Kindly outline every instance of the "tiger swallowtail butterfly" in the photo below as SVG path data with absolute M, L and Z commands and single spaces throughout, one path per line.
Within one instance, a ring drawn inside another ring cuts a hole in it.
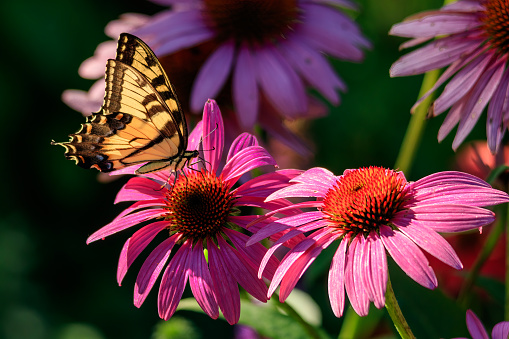
M 128 33 L 122 33 L 119 38 L 116 58 L 107 60 L 105 80 L 106 85 L 104 101 L 100 111 L 89 116 L 78 132 L 69 135 L 70 139 L 68 142 L 51 143 L 65 147 L 65 157 L 74 161 L 79 166 L 85 168 L 95 168 L 103 172 L 109 172 L 137 164 L 146 163 L 136 170 L 135 174 L 143 174 L 166 169 L 177 172 L 188 165 L 191 160 L 200 154 L 197 150 L 187 151 L 188 135 L 186 120 L 174 89 L 160 63 L 151 49 L 140 39 Z

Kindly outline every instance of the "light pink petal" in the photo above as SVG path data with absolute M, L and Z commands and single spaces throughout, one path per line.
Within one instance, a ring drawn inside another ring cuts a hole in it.
M 208 257 L 212 280 L 214 284 L 214 291 L 220 308 L 225 318 L 230 325 L 232 325 L 238 322 L 240 315 L 240 298 L 237 283 L 226 268 L 227 265 L 224 259 L 214 243 L 209 238 L 207 241 Z
M 363 263 L 362 262 L 364 239 L 362 235 L 353 238 L 350 244 L 347 252 L 345 274 L 345 286 L 348 297 L 355 312 L 361 316 L 367 315 L 369 308 L 369 296 L 367 289 L 364 285 L 364 280 L 362 276 L 363 271 L 362 268 Z M 362 243 L 358 242 L 362 241 Z
M 453 2 L 449 4 L 448 4 L 441 8 L 442 11 L 452 11 L 473 12 L 484 11 L 484 6 L 477 0 L 458 0 L 460 1 Z
M 467 329 L 468 327 L 469 332 L 473 339 L 489 339 L 489 337 L 482 323 L 479 319 L 475 314 L 475 313 L 470 310 L 467 310 L 466 317 Z
M 203 251 L 203 245 L 202 240 L 198 240 L 191 252 L 190 260 L 191 260 L 190 266 L 189 279 L 191 290 L 198 303 L 205 313 L 213 319 L 217 319 L 219 315 L 219 310 L 213 290 L 213 282 Z
M 76 90 L 69 89 L 64 91 L 61 98 L 63 102 L 71 108 L 81 113 L 86 116 L 89 116 L 93 112 L 99 111 L 102 105 L 105 91 L 104 80 L 100 79 L 93 84 L 88 91 Z M 104 73 L 104 64 L 102 73 Z
M 140 223 L 146 221 L 150 219 L 154 219 L 167 214 L 167 211 L 163 209 L 151 209 L 149 210 L 144 210 L 139 212 L 133 213 L 124 217 L 116 219 L 111 222 L 92 234 L 87 240 L 87 244 L 97 240 L 102 239 L 108 236 L 116 233 Z
M 492 331 L 492 339 L 505 339 L 509 337 L 509 321 L 505 321 L 499 323 L 495 325 Z
M 507 202 L 509 199 L 507 193 L 497 190 L 491 188 L 454 185 L 441 185 L 434 188 L 419 190 L 408 203 L 414 205 L 424 204 L 428 205 L 435 204 L 457 204 L 481 207 L 495 205 Z
M 228 41 L 217 48 L 202 66 L 194 81 L 190 100 L 191 110 L 194 112 L 198 112 L 207 100 L 207 99 L 216 97 L 226 81 L 230 73 L 235 53 L 234 41 Z
M 327 193 L 331 187 L 315 184 L 295 184 L 283 188 L 273 193 L 266 198 L 266 202 L 267 201 L 284 198 L 301 197 L 312 197 L 323 198 Z
M 327 248 L 331 243 L 342 235 L 338 233 L 332 233 L 328 230 L 321 230 L 314 233 L 310 237 L 314 242 L 311 247 L 307 249 L 304 253 L 296 253 L 297 251 L 292 251 L 283 259 L 282 264 L 286 261 L 287 265 L 291 263 L 291 267 L 285 270 L 281 270 L 281 272 L 285 271 L 284 275 L 282 278 L 279 298 L 282 303 L 288 297 L 295 286 L 306 270 L 313 262 L 323 249 Z M 274 280 L 278 280 L 278 269 L 274 277 Z M 274 291 L 269 291 L 270 296 Z
M 230 229 L 225 229 L 225 234 L 228 236 L 235 246 L 236 249 L 241 253 L 243 260 L 247 261 L 256 271 L 260 265 L 267 251 L 267 250 L 262 244 L 258 243 L 253 244 L 250 246 L 245 245 L 250 238 L 246 235 L 241 233 Z M 273 256 L 267 261 L 263 276 L 270 280 L 272 280 L 274 274 L 280 262 Z
M 487 68 L 484 73 L 480 78 L 469 94 L 469 99 L 464 108 L 466 114 L 461 117 L 457 132 L 452 145 L 453 149 L 456 150 L 473 128 L 492 96 L 500 82 L 505 68 L 505 60 L 502 59 Z
M 299 72 L 308 83 L 322 93 L 326 99 L 334 105 L 338 105 L 340 101 L 337 90 L 346 90 L 346 86 L 338 77 L 328 62 L 322 54 L 304 44 L 298 39 L 287 39 L 279 45 L 279 48 L 286 59 L 290 61 L 295 69 Z
M 317 167 L 307 170 L 297 177 L 292 180 L 292 182 L 298 182 L 308 184 L 318 184 L 330 187 L 336 182 L 337 178 L 332 172 L 324 168 Z
M 236 154 L 243 149 L 248 147 L 251 146 L 259 146 L 259 144 L 255 136 L 249 133 L 245 132 L 241 134 L 232 142 L 232 143 L 228 152 L 227 158 L 227 162 Z
M 424 222 L 414 221 L 404 225 L 394 221 L 394 225 L 405 235 L 419 246 L 438 259 L 452 267 L 458 270 L 464 268 L 456 253 L 449 243 L 440 235 L 430 228 L 428 228 Z
M 120 213 L 115 219 L 118 219 L 123 217 L 139 209 L 140 210 L 153 207 L 158 207 L 162 208 L 167 207 L 167 205 L 164 199 L 157 199 L 155 200 L 145 200 L 139 201 L 133 204 L 129 207 Z
M 263 280 L 257 277 L 256 272 L 257 267 L 251 265 L 249 261 L 245 260 L 241 254 L 230 246 L 222 237 L 217 237 L 222 258 L 227 265 L 229 272 L 247 292 L 260 301 L 265 302 L 267 301 L 267 287 L 263 281 Z
M 169 225 L 169 221 L 159 221 L 143 227 L 132 235 L 125 244 L 121 252 L 117 272 L 117 283 L 120 285 L 128 269 L 137 257 L 153 239 L 157 234 Z
M 388 267 L 385 249 L 379 235 L 375 232 L 371 232 L 367 238 L 371 245 L 370 254 L 370 269 L 371 279 L 374 297 L 373 301 L 376 307 L 380 309 L 385 305 L 385 296 L 388 279 Z
M 250 130 L 253 128 L 257 120 L 259 107 L 259 97 L 255 69 L 255 62 L 251 53 L 246 44 L 242 44 L 239 49 L 235 67 L 233 74 L 232 85 L 232 91 L 233 101 L 239 120 L 241 127 Z
M 343 314 L 345 299 L 345 277 L 346 255 L 347 246 L 350 238 L 349 236 L 345 236 L 342 240 L 332 259 L 328 277 L 328 291 L 330 303 L 335 316 L 340 318 Z
M 170 262 L 163 274 L 160 286 L 158 298 L 158 307 L 159 315 L 162 319 L 167 320 L 172 317 L 180 301 L 188 279 L 190 268 L 190 257 L 192 242 L 188 240 L 184 242 Z
M 135 285 L 134 296 L 134 304 L 136 307 L 140 307 L 148 295 L 150 291 L 167 261 L 171 253 L 171 251 L 176 242 L 180 240 L 181 236 L 176 234 L 165 240 L 154 249 L 144 262 L 138 274 Z
M 149 179 L 141 177 L 134 177 L 129 180 L 121 189 L 117 195 L 114 204 L 124 201 L 147 200 L 151 200 L 164 198 L 165 190 L 161 190 L 161 184 Z
M 193 129 L 191 133 L 189 134 L 188 139 L 188 145 L 187 149 L 190 150 L 197 150 L 199 147 L 200 142 L 202 142 L 202 139 L 204 135 L 203 130 L 203 120 L 200 120 Z
M 415 189 L 417 195 L 422 194 L 419 192 L 426 192 L 425 189 L 429 189 L 434 190 L 443 185 L 450 185 L 454 186 L 465 185 L 469 185 L 488 188 L 492 188 L 489 184 L 483 180 L 473 175 L 467 173 L 455 171 L 444 171 L 431 174 L 411 184 L 413 189 Z
M 471 206 L 442 204 L 443 205 L 423 205 L 412 207 L 408 210 L 398 212 L 394 217 L 398 223 L 405 224 L 413 220 L 423 223 L 437 232 L 459 232 L 474 229 L 488 224 L 494 221 L 495 217 L 493 212 L 483 208 Z M 397 220 L 401 217 L 401 221 Z
M 203 110 L 203 144 L 204 150 L 209 150 L 204 152 L 204 156 L 207 163 L 206 167 L 209 169 L 209 172 L 216 173 L 218 169 L 223 152 L 224 144 L 224 126 L 221 112 L 215 100 L 209 99 L 206 103 Z
M 435 275 L 426 258 L 422 252 L 413 242 L 400 232 L 394 231 L 389 226 L 381 226 L 380 231 L 381 240 L 389 253 L 394 260 L 408 276 L 423 286 L 430 289 L 434 289 L 438 283 Z
M 111 21 L 107 24 L 104 30 L 105 34 L 111 38 L 116 40 L 122 32 L 133 32 L 137 28 L 145 24 L 154 18 L 144 14 L 136 13 L 124 13 L 120 15 L 119 19 Z
M 481 24 L 477 16 L 466 13 L 451 13 L 436 11 L 429 15 L 415 19 L 417 20 L 406 21 L 396 24 L 390 29 L 389 34 L 404 37 L 418 38 L 419 37 L 428 37 L 440 35 L 447 35 L 462 32 L 478 26 Z
M 93 56 L 83 61 L 78 70 L 80 76 L 86 79 L 94 79 L 103 78 L 105 70 L 105 65 L 108 59 L 114 59 L 115 57 L 117 42 L 110 40 L 101 43 L 97 46 Z
M 160 46 L 153 49 L 156 55 L 166 55 L 171 54 L 186 48 L 192 47 L 210 39 L 214 37 L 215 33 L 209 30 L 200 30 L 195 32 L 194 32 L 168 40 L 162 41 Z
M 414 75 L 424 73 L 430 70 L 441 68 L 450 64 L 460 57 L 475 50 L 483 40 L 482 38 L 468 38 L 464 36 L 459 36 L 456 35 L 439 39 L 432 42 L 425 46 L 403 56 L 394 63 L 389 70 L 392 77 Z
M 505 133 L 506 129 L 503 122 L 503 118 L 504 112 L 507 112 L 509 104 L 509 72 L 505 68 L 503 77 L 500 82 L 494 93 L 489 105 L 488 110 L 487 137 L 488 145 L 492 154 L 497 154 L 498 148 Z
M 464 113 L 463 109 L 469 97 L 465 96 L 453 105 L 443 122 L 439 130 L 438 135 L 438 141 L 441 142 L 459 122 L 461 118 Z M 431 106 L 431 111 L 434 106 Z
M 242 150 L 230 159 L 223 168 L 222 174 L 224 178 L 224 181 L 232 185 L 245 173 L 260 166 L 271 165 L 276 166 L 276 162 L 268 152 L 262 146 L 251 146 Z
M 302 173 L 302 170 L 287 169 L 261 175 L 250 180 L 243 184 L 235 190 L 235 196 L 256 196 L 265 197 L 274 192 L 289 185 L 289 181 L 293 178 Z
M 281 55 L 277 49 L 272 46 L 267 46 L 259 49 L 254 52 L 255 69 L 258 81 L 263 89 L 265 95 L 276 109 L 282 114 L 288 117 L 295 117 L 305 112 L 308 106 L 306 93 L 303 82 L 285 59 Z

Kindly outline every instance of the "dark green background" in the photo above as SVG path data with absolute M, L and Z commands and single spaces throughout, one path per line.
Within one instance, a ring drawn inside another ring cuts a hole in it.
M 120 234 L 87 246 L 84 241 L 93 232 L 108 222 L 126 206 L 113 206 L 114 197 L 126 178 L 108 184 L 98 183 L 96 171 L 82 170 L 63 157 L 63 149 L 49 145 L 52 139 L 63 141 L 85 119 L 61 102 L 61 93 L 68 88 L 88 89 L 93 82 L 79 78 L 77 70 L 82 61 L 92 55 L 97 44 L 108 39 L 103 32 L 105 25 L 125 12 L 155 13 L 163 8 L 146 1 L 113 1 L 83 0 L 21 1 L 7 0 L 0 3 L 0 27 L 2 35 L 0 82 L 1 117 L 0 130 L 1 160 L 0 267 L 0 338 L 12 339 L 31 338 L 149 338 L 159 321 L 156 304 L 157 286 L 140 310 L 132 304 L 133 285 L 140 263 L 135 263 L 120 288 L 116 282 L 116 268 L 119 252 L 128 234 Z M 325 118 L 312 122 L 312 132 L 317 148 L 315 165 L 327 167 L 339 175 L 345 169 L 372 165 L 393 166 L 410 116 L 409 110 L 417 97 L 422 76 L 391 79 L 388 74 L 389 66 L 402 54 L 397 47 L 404 39 L 387 36 L 390 26 L 416 11 L 441 7 L 441 1 L 363 0 L 358 20 L 365 34 L 375 45 L 361 65 L 335 61 L 336 68 L 349 87 L 348 93 L 342 95 L 342 103 Z M 450 169 L 454 154 L 451 148 L 452 134 L 440 145 L 436 139 L 443 115 L 429 122 L 413 170 L 407 177 L 413 181 L 432 172 Z M 327 300 L 325 282 L 328 262 L 322 270 L 314 271 L 316 278 L 308 281 L 307 286 L 322 308 L 326 331 L 336 336 L 341 321 L 333 317 Z M 213 321 L 200 314 L 181 312 L 176 314 L 200 323 L 202 333 L 230 336 L 233 330 L 222 321 Z M 485 137 L 485 115 L 468 140 Z M 420 293 L 430 293 L 403 275 L 395 285 L 411 285 Z M 433 313 L 437 305 L 427 305 L 422 312 Z M 464 332 L 463 313 L 456 319 Z M 463 332 L 454 335 L 467 335 Z

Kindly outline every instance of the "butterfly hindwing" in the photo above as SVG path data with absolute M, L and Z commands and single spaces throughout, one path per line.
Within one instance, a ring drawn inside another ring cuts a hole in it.
M 103 172 L 107 172 L 137 164 L 148 162 L 138 169 L 136 173 L 147 173 L 167 168 L 171 170 L 179 170 L 187 164 L 189 160 L 197 156 L 198 151 L 186 151 L 188 134 L 184 116 L 174 90 L 158 60 L 150 48 L 138 38 L 123 32 L 119 39 L 116 60 L 110 59 L 107 63 L 105 80 L 106 84 L 104 102 L 100 111 L 88 117 L 86 122 L 77 133 L 71 134 L 69 142 L 55 143 L 64 146 L 66 158 L 74 160 L 79 166 L 86 168 L 95 168 Z

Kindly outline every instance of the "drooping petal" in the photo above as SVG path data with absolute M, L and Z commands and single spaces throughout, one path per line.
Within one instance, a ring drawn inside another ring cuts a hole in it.
M 488 109 L 487 137 L 488 145 L 492 154 L 496 154 L 501 141 L 505 133 L 506 129 L 503 122 L 503 118 L 504 112 L 506 112 L 508 107 L 509 87 L 509 72 L 505 68 L 505 72 L 490 102 Z
M 169 225 L 168 221 L 158 221 L 143 227 L 134 233 L 132 237 L 126 242 L 120 256 L 117 272 L 117 283 L 120 285 L 128 269 L 138 256 L 154 238 L 157 234 Z
M 495 325 L 492 331 L 492 338 L 494 339 L 498 339 L 498 338 L 502 339 L 507 338 L 509 337 L 509 321 L 505 321 Z
M 215 100 L 209 99 L 206 103 L 203 110 L 203 142 L 204 150 L 204 156 L 206 163 L 206 167 L 209 172 L 216 173 L 218 169 L 223 152 L 224 144 L 224 125 L 221 112 Z
M 214 284 L 214 291 L 220 308 L 225 318 L 230 325 L 232 325 L 238 322 L 240 315 L 240 298 L 237 283 L 226 268 L 228 264 L 224 263 L 224 259 L 214 243 L 209 238 L 207 241 L 208 256 L 212 280 Z
M 374 297 L 373 301 L 376 307 L 380 309 L 385 306 L 385 296 L 388 279 L 388 268 L 386 255 L 384 247 L 379 235 L 375 232 L 370 232 L 370 233 L 367 239 L 371 244 L 370 255 L 370 265 L 371 275 Z
M 256 122 L 258 117 L 259 103 L 259 97 L 255 69 L 255 61 L 254 61 L 250 51 L 246 44 L 242 44 L 239 48 L 238 54 L 232 80 L 232 90 L 233 102 L 236 109 L 240 125 L 244 128 L 251 130 Z
M 434 289 L 438 283 L 435 275 L 426 258 L 419 248 L 410 240 L 399 232 L 393 230 L 387 226 L 380 226 L 380 235 L 384 246 L 394 260 L 408 276 L 423 286 L 430 289 Z
M 362 264 L 361 259 L 363 255 L 363 247 L 364 243 L 359 243 L 364 240 L 363 236 L 356 236 L 350 243 L 346 256 L 345 281 L 345 286 L 347 294 L 353 309 L 361 316 L 367 315 L 369 308 L 369 301 L 368 294 L 364 285 L 364 280 L 362 276 Z
M 212 278 L 203 252 L 203 244 L 202 240 L 198 240 L 195 246 L 191 251 L 189 260 L 191 261 L 190 265 L 189 280 L 192 293 L 198 303 L 205 313 L 215 320 L 219 315 L 219 308 L 214 294 Z
M 198 112 L 207 100 L 207 99 L 216 97 L 226 81 L 230 73 L 233 62 L 235 52 L 234 41 L 229 41 L 224 43 L 216 49 L 201 68 L 193 83 L 193 87 L 191 93 L 190 105 L 193 112 Z
M 160 286 L 158 297 L 158 307 L 159 315 L 162 319 L 167 320 L 173 315 L 180 301 L 189 276 L 190 266 L 189 256 L 191 251 L 192 242 L 188 240 L 181 245 L 181 246 L 170 262 L 163 275 Z
M 345 278 L 346 256 L 346 252 L 350 236 L 345 236 L 342 240 L 332 259 L 328 277 L 328 290 L 329 298 L 333 312 L 336 317 L 341 317 L 343 314 L 345 299 Z
M 467 13 L 451 13 L 436 11 L 430 14 L 415 20 L 404 21 L 395 25 L 390 29 L 389 34 L 404 37 L 429 37 L 439 35 L 445 35 L 463 32 L 472 28 L 479 26 L 480 22 L 477 17 Z
M 202 139 L 204 135 L 203 130 L 203 120 L 200 120 L 196 125 L 191 133 L 189 134 L 188 139 L 188 150 L 197 150 Z
M 413 183 L 412 182 L 412 187 L 417 190 L 427 189 L 425 188 L 435 189 L 443 185 L 462 185 L 464 184 L 491 188 L 491 186 L 483 180 L 473 175 L 466 173 L 455 171 L 445 171 L 431 174 Z
M 171 251 L 176 242 L 180 240 L 180 235 L 176 234 L 165 240 L 154 249 L 146 259 L 139 272 L 136 280 L 134 292 L 134 304 L 136 307 L 140 307 L 148 295 L 150 291 L 167 261 L 171 253 Z
M 248 147 L 251 146 L 257 146 L 259 145 L 257 140 L 255 136 L 249 133 L 245 132 L 241 134 L 232 142 L 232 143 L 229 150 L 226 161 L 228 162 L 233 156 L 243 149 Z
M 471 310 L 467 310 L 466 317 L 466 319 L 467 327 L 473 339 L 489 339 L 489 337 L 482 323 L 479 319 Z

